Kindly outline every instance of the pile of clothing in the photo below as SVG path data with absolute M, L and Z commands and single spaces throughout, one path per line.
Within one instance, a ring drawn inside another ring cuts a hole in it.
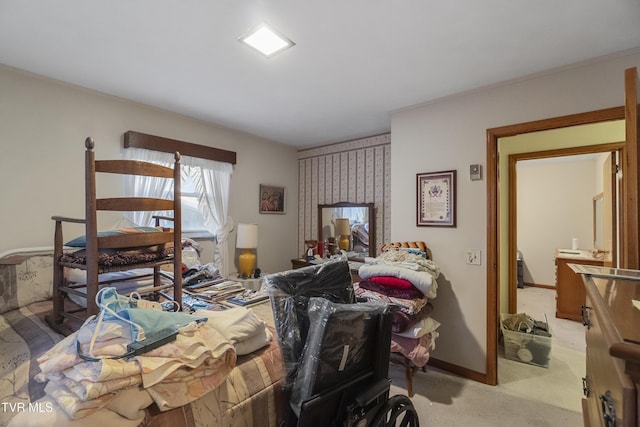
M 267 345 L 272 337 L 263 321 L 249 309 L 241 307 L 223 312 L 201 310 L 196 313 L 169 312 L 137 307 L 129 298 L 118 295 L 113 288 L 106 288 L 108 295 L 102 298 L 101 308 L 109 307 L 108 314 L 90 318 L 79 330 L 68 336 L 38 358 L 41 372 L 36 377 L 39 381 L 48 382 L 45 387 L 46 399 L 55 403 L 72 420 L 88 416 L 103 408 L 110 409 L 126 395 L 130 407 L 141 409 L 154 402 L 162 412 L 190 403 L 221 385 L 235 366 L 238 354 L 245 354 Z M 122 357 L 131 352 L 132 344 L 147 339 L 159 330 L 176 329 L 175 339 L 131 357 Z M 132 411 L 130 419 L 138 419 L 142 414 L 138 411 Z M 143 402 L 147 397 L 146 405 L 134 404 L 133 398 Z
M 269 345 L 273 338 L 273 334 L 267 327 L 265 322 L 249 308 L 245 307 L 236 307 L 224 311 L 196 310 L 192 315 L 209 319 L 208 323 L 223 335 L 225 339 L 232 343 L 238 356 L 249 354 L 263 347 Z
M 440 323 L 430 317 L 433 306 L 430 301 L 437 296 L 437 284 L 436 280 L 439 275 L 439 268 L 433 261 L 428 259 L 426 250 L 407 247 L 386 247 L 380 257 L 367 260 L 359 269 L 360 282 L 353 285 L 357 298 L 397 305 L 399 309 L 393 315 L 391 351 L 402 354 L 417 366 L 422 367 L 428 362 L 430 350 L 434 349 Z

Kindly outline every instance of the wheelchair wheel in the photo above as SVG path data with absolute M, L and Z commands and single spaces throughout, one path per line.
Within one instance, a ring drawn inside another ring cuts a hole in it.
M 381 407 L 371 423 L 371 427 L 389 427 L 393 426 L 400 427 L 419 427 L 419 421 L 417 413 L 410 399 L 406 396 L 400 395 L 396 395 L 387 400 L 387 402 Z

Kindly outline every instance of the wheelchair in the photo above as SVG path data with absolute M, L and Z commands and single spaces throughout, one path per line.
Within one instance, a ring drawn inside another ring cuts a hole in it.
M 316 265 L 267 276 L 265 280 L 273 311 L 278 343 L 281 349 L 285 373 L 285 392 L 288 404 L 282 426 L 319 427 L 335 426 L 352 427 L 378 427 L 389 426 L 420 427 L 417 413 L 410 399 L 403 395 L 390 396 L 390 380 L 388 376 L 393 306 L 370 303 L 360 303 L 355 301 L 349 266 L 346 257 Z

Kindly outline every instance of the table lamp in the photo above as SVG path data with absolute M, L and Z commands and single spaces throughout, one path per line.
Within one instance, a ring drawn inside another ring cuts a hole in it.
M 239 261 L 239 270 L 243 277 L 251 277 L 255 267 L 256 261 L 256 256 L 254 252 L 258 244 L 258 228 L 257 224 L 244 224 L 242 223 L 238 225 L 237 233 L 236 248 L 242 249 L 242 252 L 239 256 L 238 263 Z
M 350 237 L 351 231 L 350 233 L 349 218 L 336 218 L 336 235 L 340 237 L 338 237 L 338 246 L 341 250 L 348 251 L 350 244 Z

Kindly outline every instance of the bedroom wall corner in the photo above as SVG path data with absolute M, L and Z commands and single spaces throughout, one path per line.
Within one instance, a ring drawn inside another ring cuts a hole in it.
M 0 211 L 0 220 L 5 226 L 0 245 L 0 252 L 14 248 L 52 246 L 53 228 L 52 214 L 80 218 L 84 216 L 84 139 L 90 135 L 96 142 L 96 156 L 103 159 L 118 158 L 123 155 L 122 140 L 124 132 L 132 130 L 237 152 L 238 162 L 234 169 L 229 211 L 235 222 L 257 222 L 260 226 L 258 257 L 261 268 L 266 272 L 280 271 L 290 267 L 289 259 L 297 255 L 297 236 L 291 232 L 297 222 L 297 148 L 220 126 L 39 76 L 20 70 L 0 65 L 0 144 L 4 148 L 0 160 L 0 191 L 3 201 Z M 283 186 L 291 191 L 285 215 L 258 215 L 259 184 L 267 182 Z M 230 258 L 226 271 L 235 272 L 235 233 L 231 233 L 227 244 Z M 65 229 L 65 238 L 72 238 L 83 233 L 82 227 Z M 110 227 L 120 219 L 114 217 L 105 221 Z

